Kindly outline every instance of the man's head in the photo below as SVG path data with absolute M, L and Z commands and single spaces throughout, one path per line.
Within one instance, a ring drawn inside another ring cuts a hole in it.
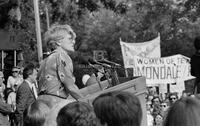
M 178 100 L 173 104 L 172 105 L 169 109 L 167 116 L 165 117 L 164 124 L 163 126 L 199 126 L 200 122 L 200 103 L 199 99 L 189 97 L 185 97 Z
M 45 38 L 44 38 L 46 43 L 51 49 L 52 50 L 58 48 L 56 47 L 60 47 L 66 50 L 67 51 L 74 51 L 74 47 L 76 35 L 72 29 L 69 25 L 53 25 L 45 34 Z
M 160 101 L 161 103 L 159 96 L 157 96 L 157 95 L 153 97 L 152 102 L 153 105 L 160 105 Z
M 46 118 L 47 115 L 50 110 L 49 106 L 48 105 L 45 101 L 41 100 L 37 100 L 33 103 L 32 103 L 24 113 L 24 126 L 43 126 L 45 122 Z
M 169 98 L 169 100 L 171 104 L 175 103 L 178 99 L 178 96 L 176 92 L 172 93 L 170 93 Z
M 34 65 L 33 64 L 29 64 L 24 68 L 23 73 L 23 79 L 28 79 L 30 82 L 35 83 L 36 81 L 37 76 L 37 72 Z
M 106 125 L 109 126 L 140 126 L 142 117 L 142 111 L 140 102 L 138 98 L 134 95 L 127 92 L 117 91 L 113 92 L 111 92 L 103 94 L 102 94 L 96 98 L 93 102 L 94 109 L 96 116 L 100 119 L 101 123 Z
M 60 126 L 94 126 L 98 125 L 98 122 L 95 115 L 92 107 L 88 104 L 84 102 L 72 102 L 63 107 L 59 112 L 57 118 L 57 125 Z

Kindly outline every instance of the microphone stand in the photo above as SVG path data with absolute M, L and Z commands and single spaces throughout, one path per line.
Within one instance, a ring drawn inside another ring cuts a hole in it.
M 110 65 L 111 71 L 111 76 L 112 82 L 111 86 L 114 86 L 119 84 L 119 80 L 118 75 L 116 69 L 117 67 L 121 67 L 121 65 L 111 61 L 104 59 L 98 62 L 103 63 L 105 63 Z
M 118 85 L 119 84 L 119 80 L 118 75 L 116 70 L 116 66 L 114 65 L 112 65 L 111 70 L 112 86 Z
M 96 79 L 99 86 L 102 91 L 103 89 L 101 85 L 100 80 L 95 76 Z M 95 66 L 89 63 L 89 67 L 90 66 L 95 69 L 98 70 L 98 69 L 94 67 Z
M 112 87 L 112 83 L 109 78 L 109 75 L 106 73 L 110 73 L 108 72 L 108 68 L 106 68 L 105 70 L 104 68 L 104 73 L 103 73 L 106 78 L 106 80 L 107 80 L 109 84 L 107 88 Z
M 96 79 L 101 90 L 103 90 L 102 86 L 101 85 L 100 81 L 97 76 Z

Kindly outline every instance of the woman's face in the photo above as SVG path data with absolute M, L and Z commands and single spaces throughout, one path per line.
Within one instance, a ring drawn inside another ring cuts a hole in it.
M 157 115 L 155 118 L 156 125 L 157 124 L 162 124 L 163 120 L 163 117 L 161 115 Z
M 17 77 L 19 73 L 18 71 L 12 71 L 12 73 L 13 77 Z
M 167 111 L 168 107 L 167 103 L 163 102 L 165 103 L 161 103 L 161 106 L 160 104 L 162 111 L 165 111 L 163 112 Z
M 147 111 L 148 110 L 152 109 L 151 108 L 151 104 L 152 104 L 149 100 L 146 104 Z
M 74 36 L 66 32 L 62 33 L 63 35 L 62 34 L 63 38 L 62 40 L 61 38 L 60 46 L 64 49 L 68 51 L 74 51 L 75 39 L 76 38 L 72 37 Z

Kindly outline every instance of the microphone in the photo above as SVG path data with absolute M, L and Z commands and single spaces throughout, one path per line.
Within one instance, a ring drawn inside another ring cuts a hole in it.
M 91 66 L 95 64 L 100 65 L 104 67 L 111 68 L 111 66 L 107 64 L 103 63 L 101 63 L 93 59 L 92 57 L 88 56 L 80 56 L 80 55 L 76 57 L 78 61 L 80 64 L 89 65 Z
M 100 62 L 110 64 L 114 66 L 122 67 L 121 66 L 121 65 L 117 63 L 104 59 L 98 62 Z
M 90 64 L 95 64 L 100 65 L 104 67 L 111 68 L 111 66 L 107 64 L 103 63 L 101 63 L 91 58 L 89 58 L 88 61 Z

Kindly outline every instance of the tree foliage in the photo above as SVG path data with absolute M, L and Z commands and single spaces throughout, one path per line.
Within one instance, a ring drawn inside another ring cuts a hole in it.
M 40 0 L 40 12 L 42 35 L 47 29 L 45 7 L 48 8 L 49 18 L 50 24 L 59 23 L 63 24 L 66 23 L 72 26 L 77 34 L 76 45 L 76 50 L 79 52 L 83 52 L 91 56 L 93 50 L 105 50 L 108 54 L 108 59 L 119 63 L 123 63 L 119 41 L 120 37 L 123 41 L 130 42 L 141 42 L 150 40 L 156 37 L 160 32 L 161 38 L 161 52 L 162 56 L 167 56 L 177 54 L 182 54 L 190 57 L 194 52 L 193 44 L 193 40 L 195 36 L 199 35 L 200 29 L 200 2 L 197 0 L 183 0 L 181 1 L 173 0 L 100 0 Z M 15 32 L 18 39 L 21 43 L 25 56 L 27 60 L 37 60 L 37 53 L 35 29 L 34 19 L 33 2 L 26 0 L 20 0 L 20 7 L 22 15 L 21 21 L 16 23 L 11 21 L 6 21 L 5 26 L 9 29 L 14 27 L 7 27 L 10 26 L 14 26 Z M 4 17 L 9 10 L 6 9 L 0 9 L 5 11 L 0 15 Z M 9 5 L 5 5 L 4 8 Z

